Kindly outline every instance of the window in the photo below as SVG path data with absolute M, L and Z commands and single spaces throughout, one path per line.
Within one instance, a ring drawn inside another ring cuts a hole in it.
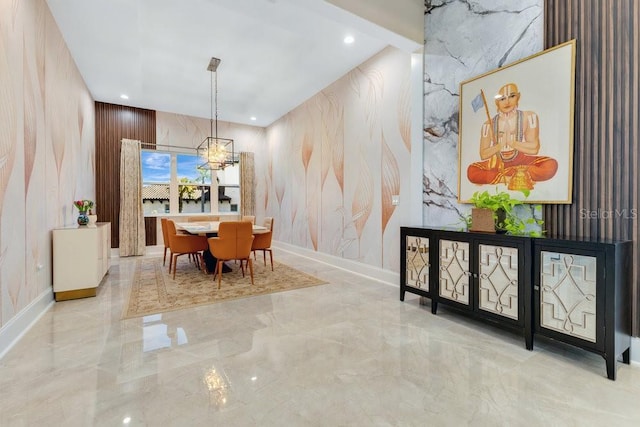
M 210 200 L 211 171 L 197 168 L 202 163 L 202 159 L 196 155 L 184 154 L 176 154 L 178 191 L 178 212 L 185 212 L 189 213 L 202 212 L 212 212 Z
M 141 155 L 142 176 L 143 186 L 142 193 L 144 215 L 149 214 L 166 212 L 166 208 L 169 204 L 170 194 L 171 170 L 171 154 L 164 152 L 142 150 Z
M 143 209 L 145 214 L 171 213 L 189 213 L 212 212 L 211 205 L 211 172 L 196 167 L 203 162 L 197 155 L 149 150 L 142 150 L 141 155 L 143 190 L 142 188 Z

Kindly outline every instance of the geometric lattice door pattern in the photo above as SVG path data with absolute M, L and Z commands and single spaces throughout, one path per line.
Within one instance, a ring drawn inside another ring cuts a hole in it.
M 469 242 L 463 242 L 444 240 L 440 240 L 439 296 L 464 304 L 469 305 L 470 295 L 470 280 L 471 274 L 469 270 L 470 255 L 469 250 L 470 245 Z
M 542 264 L 540 272 L 541 287 L 540 310 L 540 326 L 568 335 L 577 337 L 592 342 L 596 343 L 596 305 L 597 257 L 541 251 L 541 258 Z
M 429 238 L 413 236 L 406 236 L 406 285 L 409 286 L 429 291 Z
M 514 319 L 518 320 L 518 249 L 511 247 L 503 247 L 479 244 L 479 308 L 483 310 Z

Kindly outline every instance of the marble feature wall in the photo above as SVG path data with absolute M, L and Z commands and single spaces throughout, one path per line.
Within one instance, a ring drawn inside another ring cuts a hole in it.
M 447 1 L 427 0 L 425 4 L 424 101 L 424 165 L 423 188 L 423 224 L 434 226 L 461 226 L 471 206 L 457 204 L 458 186 L 458 133 L 459 83 L 468 79 L 543 50 L 543 0 L 523 0 L 518 2 L 507 0 L 484 0 L 480 1 L 452 0 Z
M 77 216 L 72 204 L 73 200 L 84 198 L 95 200 L 95 156 L 94 103 L 78 71 L 46 3 L 40 0 L 0 0 L 0 329 L 34 301 L 43 296 L 51 298 L 51 228 L 74 224 Z
M 257 181 L 256 214 L 277 217 L 274 234 L 275 239 L 312 250 L 398 272 L 399 262 L 399 228 L 405 221 L 402 195 L 409 192 L 410 138 L 410 86 L 411 60 L 410 55 L 389 46 L 271 125 L 267 130 L 268 152 L 256 154 L 256 165 L 266 164 L 266 168 L 256 172 Z M 400 195 L 400 205 L 392 205 L 392 195 Z

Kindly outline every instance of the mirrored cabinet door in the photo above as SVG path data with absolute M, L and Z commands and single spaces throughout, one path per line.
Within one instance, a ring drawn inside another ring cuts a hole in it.
M 439 251 L 439 296 L 466 305 L 470 305 L 470 281 L 472 276 L 470 272 L 470 243 L 463 241 L 456 241 L 441 239 L 439 242 L 440 246 Z
M 426 291 L 430 291 L 429 280 L 429 272 L 430 268 L 429 261 L 429 238 L 425 237 L 411 236 L 406 236 L 406 277 L 405 284 L 413 288 L 422 289 Z
M 568 335 L 596 343 L 596 326 L 597 258 L 592 256 L 542 251 L 540 255 L 541 259 L 540 282 L 540 326 Z
M 478 309 L 516 320 L 518 319 L 518 299 L 519 281 L 518 248 L 499 246 L 479 244 L 478 273 L 479 278 L 478 291 Z

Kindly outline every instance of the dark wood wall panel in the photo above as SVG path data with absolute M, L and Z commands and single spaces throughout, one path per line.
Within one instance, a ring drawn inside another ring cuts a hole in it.
M 549 236 L 569 234 L 578 236 L 633 240 L 633 292 L 630 296 L 634 321 L 633 335 L 640 336 L 640 290 L 638 268 L 640 264 L 640 252 L 638 231 L 640 190 L 639 179 L 639 151 L 638 146 L 640 107 L 638 103 L 639 90 L 638 71 L 640 52 L 640 0 L 545 0 L 545 49 L 575 38 L 577 42 L 576 71 L 574 177 L 573 203 L 569 205 L 545 205 L 545 219 Z
M 105 103 L 96 102 L 96 205 L 99 221 L 111 222 L 112 235 L 111 240 L 113 249 L 119 247 L 120 174 L 120 141 L 124 138 L 139 140 L 149 144 L 144 148 L 152 148 L 156 142 L 156 128 L 155 111 Z M 145 221 L 146 245 L 156 245 L 156 221 Z
M 157 244 L 157 240 L 156 236 L 157 230 L 157 219 L 154 217 L 145 217 L 145 244 L 148 246 L 152 246 Z

